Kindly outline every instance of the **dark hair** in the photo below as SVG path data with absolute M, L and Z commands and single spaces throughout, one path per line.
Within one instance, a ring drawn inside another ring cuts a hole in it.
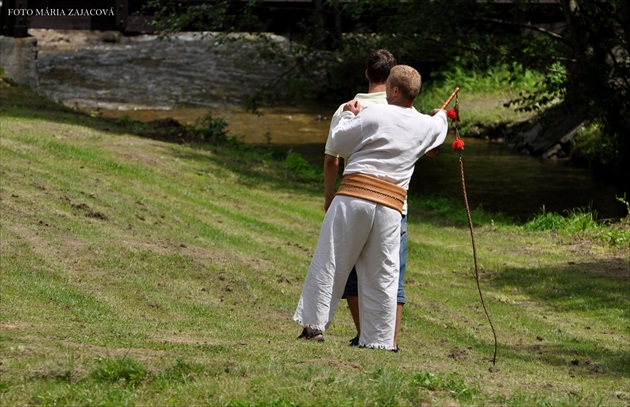
M 369 81 L 373 83 L 385 83 L 389 74 L 391 68 L 397 64 L 397 63 L 393 55 L 388 51 L 384 49 L 381 49 L 367 56 L 366 60 L 367 74 Z

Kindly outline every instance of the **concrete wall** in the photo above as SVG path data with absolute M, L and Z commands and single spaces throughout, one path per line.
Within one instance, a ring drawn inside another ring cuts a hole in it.
M 23 38 L 17 38 L 0 36 L 0 66 L 4 71 L 5 77 L 19 83 L 27 85 L 37 91 L 39 83 L 36 63 L 37 55 L 36 44 L 37 46 L 37 39 L 31 37 Z

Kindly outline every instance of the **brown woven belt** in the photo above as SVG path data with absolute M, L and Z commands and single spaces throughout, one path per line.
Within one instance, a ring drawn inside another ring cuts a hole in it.
M 387 206 L 396 210 L 402 214 L 403 207 L 407 193 L 405 189 L 389 182 L 385 181 L 367 175 L 356 173 L 352 173 L 344 176 L 336 194 L 355 197 L 367 200 Z

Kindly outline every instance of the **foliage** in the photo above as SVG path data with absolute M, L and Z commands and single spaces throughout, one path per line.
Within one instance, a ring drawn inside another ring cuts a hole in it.
M 552 212 L 547 212 L 544 205 L 539 212 L 523 225 L 523 230 L 534 231 L 553 231 L 565 234 L 589 236 L 605 241 L 613 246 L 630 246 L 630 230 L 625 220 L 608 226 L 603 222 L 597 222 L 597 213 L 588 208 L 578 208 L 566 211 L 566 216 Z M 622 198 L 618 198 L 621 202 L 625 202 Z
M 544 73 L 540 81 L 533 86 L 519 93 L 518 97 L 505 104 L 506 107 L 514 106 L 516 111 L 541 111 L 553 104 L 559 103 L 562 99 L 566 90 L 565 87 L 567 76 L 564 66 L 556 62 L 543 71 Z M 516 77 L 520 73 L 522 68 L 518 67 L 514 72 Z
M 192 6 L 176 1 L 150 0 L 143 4 L 141 13 L 155 16 L 151 23 L 156 31 L 164 38 L 168 38 L 170 34 L 187 31 L 213 31 L 248 32 L 260 28 L 260 21 L 254 13 L 254 9 L 259 2 L 255 1 L 241 2 L 222 0 L 211 2 L 199 2 Z
M 290 150 L 283 163 L 283 167 L 287 170 L 287 177 L 291 179 L 298 180 L 302 182 L 323 182 L 323 175 L 320 169 L 313 166 L 299 154 L 291 151 Z
M 546 230 L 561 231 L 568 233 L 577 233 L 586 231 L 596 229 L 598 225 L 595 219 L 596 215 L 590 209 L 580 208 L 567 211 L 567 216 L 565 217 L 559 214 L 551 212 L 546 212 L 544 205 L 538 214 L 524 225 L 525 230 L 542 231 Z
M 437 83 L 445 93 L 458 86 L 463 92 L 473 94 L 494 94 L 499 95 L 507 93 L 516 93 L 534 90 L 542 79 L 543 75 L 537 71 L 531 69 L 527 69 L 517 64 L 503 64 L 490 67 L 483 71 L 479 69 L 468 70 L 464 65 L 460 64 L 457 58 L 453 61 L 448 63 L 443 70 L 434 72 L 428 85 L 434 87 Z
M 601 165 L 620 160 L 622 159 L 622 154 L 614 137 L 607 136 L 606 130 L 602 124 L 598 122 L 585 124 L 576 134 L 572 142 L 572 157 L 576 163 L 582 164 L 596 169 Z
M 625 192 L 622 197 L 618 197 L 616 198 L 617 200 L 618 201 L 625 205 L 627 215 L 625 220 L 630 221 L 630 203 L 627 199 Z
M 200 139 L 198 140 L 204 142 L 225 143 L 229 139 L 227 130 L 228 124 L 223 118 L 217 117 L 218 118 L 213 117 L 211 113 L 207 113 L 203 118 L 197 120 L 195 124 L 192 127 L 192 132 Z
M 538 90 L 514 100 L 513 103 L 523 109 L 537 109 L 552 104 L 562 102 L 560 106 L 540 119 L 550 122 L 561 120 L 571 121 L 576 125 L 583 121 L 587 126 L 602 129 L 597 135 L 598 143 L 606 147 L 598 150 L 591 160 L 609 167 L 608 177 L 627 172 L 630 164 L 630 144 L 623 135 L 630 131 L 628 95 L 630 95 L 630 44 L 623 28 L 630 24 L 630 11 L 627 2 L 621 1 L 594 2 L 589 0 L 568 1 L 562 0 L 557 3 L 568 28 L 560 34 L 529 25 L 524 25 L 532 30 L 532 34 L 510 38 L 511 46 L 504 55 L 509 60 L 520 60 L 524 66 L 534 68 L 546 74 Z M 627 187 L 627 179 L 617 175 L 616 182 Z M 606 157 L 598 157 L 599 153 Z

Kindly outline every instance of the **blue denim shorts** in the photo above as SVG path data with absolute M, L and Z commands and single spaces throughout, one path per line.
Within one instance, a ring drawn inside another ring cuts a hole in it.
M 400 247 L 399 255 L 400 255 L 399 284 L 398 285 L 397 302 L 404 304 L 406 303 L 404 288 L 404 276 L 406 271 L 407 245 L 407 216 L 402 216 L 401 224 Z M 358 296 L 358 282 L 356 268 L 353 267 L 346 284 L 342 298 L 346 298 L 352 296 Z

